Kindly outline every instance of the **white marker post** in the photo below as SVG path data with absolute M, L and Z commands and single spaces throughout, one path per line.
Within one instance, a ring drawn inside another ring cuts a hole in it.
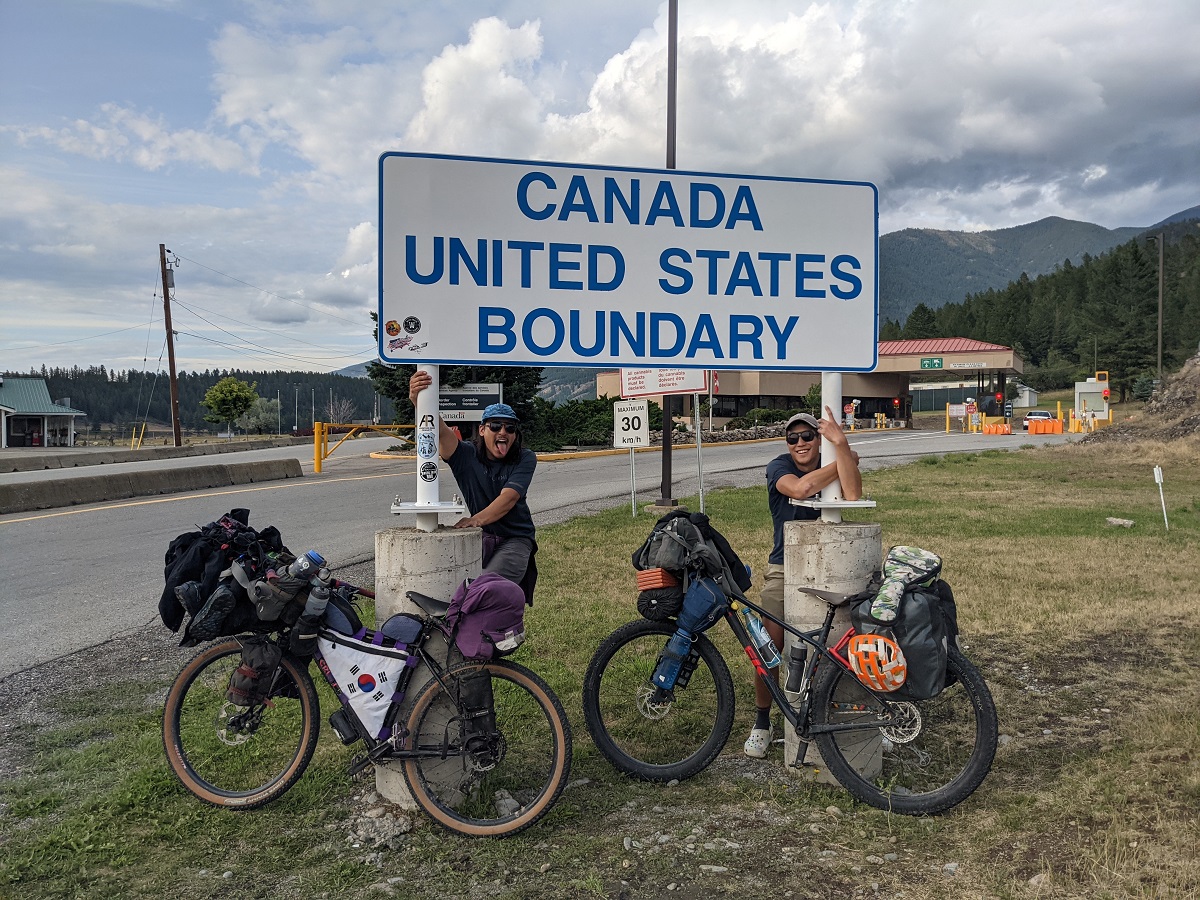
M 441 502 L 440 497 L 440 464 L 439 398 L 440 388 L 439 365 L 422 365 L 419 370 L 427 372 L 432 380 L 431 385 L 418 395 L 415 411 L 416 426 L 415 431 L 417 458 L 416 485 L 416 501 L 412 503 L 396 501 L 391 508 L 391 513 L 416 512 L 416 529 L 425 532 L 435 532 L 439 526 L 438 515 L 442 513 L 462 513 L 467 510 L 462 502 Z
M 1164 481 L 1163 474 L 1161 467 L 1156 465 L 1154 468 L 1154 476 L 1160 492 L 1160 501 L 1162 505 L 1165 527 L 1169 532 L 1169 526 L 1165 504 L 1165 498 L 1163 490 L 1163 485 Z
M 649 430 L 648 401 L 643 398 L 614 403 L 614 415 L 613 446 L 618 449 L 627 448 L 629 452 L 631 487 L 631 509 L 633 517 L 637 517 L 636 500 L 636 485 L 634 455 L 635 447 L 650 447 Z

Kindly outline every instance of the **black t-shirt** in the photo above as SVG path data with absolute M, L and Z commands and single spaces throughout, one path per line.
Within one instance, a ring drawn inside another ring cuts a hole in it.
M 776 487 L 778 480 L 785 475 L 794 475 L 801 478 L 806 474 L 796 466 L 790 453 L 786 452 L 771 461 L 766 468 L 769 506 L 773 522 L 774 534 L 774 546 L 767 562 L 780 565 L 784 564 L 783 537 L 783 526 L 787 521 L 814 520 L 820 518 L 820 510 L 813 508 L 793 505 L 789 497 L 780 493 Z M 819 458 L 814 471 L 821 466 Z
M 508 487 L 518 492 L 520 498 L 514 507 L 500 520 L 484 527 L 484 531 L 503 539 L 514 537 L 535 538 L 535 527 L 525 498 L 533 476 L 537 461 L 534 452 L 528 449 L 522 449 L 516 461 L 510 463 L 488 459 L 482 463 L 478 460 L 474 444 L 463 439 L 447 462 L 463 495 L 466 504 L 472 515 L 484 509 L 497 499 L 502 489 Z

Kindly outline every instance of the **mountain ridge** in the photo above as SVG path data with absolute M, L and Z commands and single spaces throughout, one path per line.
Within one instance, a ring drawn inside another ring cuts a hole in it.
M 880 325 L 890 319 L 901 324 L 920 302 L 934 310 L 948 303 L 959 303 L 972 294 L 1007 285 L 1024 274 L 1032 278 L 1052 272 L 1067 260 L 1078 266 L 1086 256 L 1095 258 L 1123 243 L 1176 222 L 1200 218 L 1200 204 L 1178 212 L 1149 227 L 1130 226 L 1111 228 L 1052 215 L 1024 225 L 975 232 L 914 228 L 901 229 L 879 237 Z M 594 397 L 595 370 L 569 367 L 545 368 L 540 396 L 555 403 Z M 365 377 L 365 363 L 343 368 L 336 373 Z

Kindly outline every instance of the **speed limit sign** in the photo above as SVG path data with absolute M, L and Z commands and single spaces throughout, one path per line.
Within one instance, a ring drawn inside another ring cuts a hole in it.
M 627 400 L 614 403 L 614 419 L 613 446 L 620 449 L 650 447 L 648 404 L 646 399 Z

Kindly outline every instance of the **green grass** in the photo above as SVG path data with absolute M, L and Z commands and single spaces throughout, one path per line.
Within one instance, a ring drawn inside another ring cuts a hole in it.
M 894 816 L 852 804 L 844 793 L 783 777 L 777 751 L 769 762 L 746 764 L 739 752 L 752 707 L 749 669 L 728 637 L 715 630 L 734 672 L 739 710 L 732 744 L 708 772 L 676 786 L 642 784 L 618 776 L 590 744 L 579 707 L 582 673 L 602 636 L 636 615 L 630 554 L 648 532 L 653 519 L 621 508 L 539 530 L 539 596 L 526 621 L 531 638 L 516 658 L 545 676 L 565 704 L 575 735 L 574 786 L 539 826 L 506 841 L 468 841 L 418 821 L 396 848 L 351 847 L 346 834 L 365 786 L 348 783 L 343 770 L 353 754 L 325 730 L 313 764 L 290 793 L 261 810 L 241 814 L 207 807 L 185 792 L 167 770 L 160 739 L 161 703 L 171 677 L 133 672 L 100 688 L 47 696 L 47 724 L 5 728 L 6 753 L 21 769 L 0 782 L 0 897 L 371 897 L 370 886 L 394 877 L 396 897 L 659 897 L 675 882 L 682 896 L 770 893 L 785 883 L 795 896 L 848 896 L 856 890 L 909 897 L 1195 897 L 1200 878 L 1195 818 L 1200 802 L 1200 723 L 1194 661 L 1200 626 L 1194 581 L 1200 554 L 1200 445 L 1194 440 L 1169 445 L 1106 445 L 966 454 L 871 473 L 863 480 L 878 509 L 847 513 L 847 520 L 882 524 L 884 545 L 914 544 L 939 552 L 956 595 L 965 640 L 994 692 L 1006 741 L 981 791 L 952 813 L 930 821 Z M 708 513 L 760 577 L 771 539 L 764 489 L 716 490 L 705 497 Z M 1170 531 L 1165 530 L 1152 468 L 1164 467 Z M 1136 521 L 1130 530 L 1105 524 L 1110 515 Z M 1037 890 L 1028 881 L 1041 872 L 1051 877 Z M 321 689 L 325 716 L 334 708 L 330 693 Z M 954 878 L 941 872 L 948 861 L 960 864 Z M 723 875 L 700 870 L 700 865 L 727 867 Z

